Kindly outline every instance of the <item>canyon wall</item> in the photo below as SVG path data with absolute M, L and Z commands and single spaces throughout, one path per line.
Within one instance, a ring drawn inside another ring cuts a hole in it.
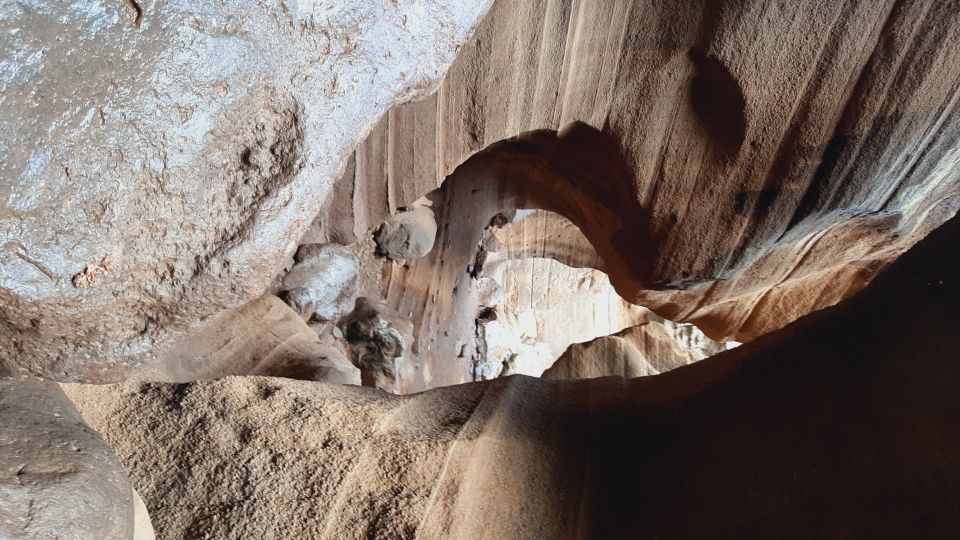
M 494 152 L 497 143 L 537 129 L 562 129 L 580 121 L 609 135 L 623 170 L 606 165 L 586 180 L 590 188 L 563 195 L 568 201 L 585 198 L 611 212 L 599 225 L 568 216 L 593 239 L 609 239 L 614 256 L 628 259 L 619 269 L 603 262 L 620 294 L 671 319 L 696 323 L 715 339 L 749 340 L 854 293 L 914 242 L 957 212 L 959 187 L 960 85 L 960 6 L 955 2 L 839 2 L 683 1 L 662 5 L 638 0 L 497 2 L 455 62 L 437 94 L 424 101 L 393 107 L 356 151 L 315 225 L 328 241 L 348 243 L 437 186 L 479 151 Z M 542 169 L 566 167 L 533 150 L 528 172 L 499 177 L 503 183 L 524 184 Z M 498 158 L 488 159 L 486 176 L 497 177 Z M 562 252 L 545 241 L 530 251 Z

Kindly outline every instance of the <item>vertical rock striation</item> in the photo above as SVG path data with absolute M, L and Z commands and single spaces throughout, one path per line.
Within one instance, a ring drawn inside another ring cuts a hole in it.
M 158 538 L 255 536 L 261 538 L 567 538 L 704 538 L 952 537 L 960 526 L 960 437 L 957 425 L 960 336 L 960 219 L 955 219 L 919 243 L 856 296 L 723 354 L 659 375 L 628 380 L 617 376 L 577 381 L 550 381 L 517 376 L 396 397 L 373 390 L 282 379 L 238 377 L 184 384 L 65 385 L 89 423 L 101 431 L 130 470 L 153 515 Z
M 497 2 L 455 62 L 440 89 L 430 100 L 392 108 L 356 152 L 320 218 L 339 239 L 376 226 L 385 216 L 433 189 L 476 153 L 530 130 L 563 128 L 576 120 L 597 128 L 617 143 L 627 174 L 625 178 L 595 177 L 601 203 L 621 210 L 601 228 L 600 237 L 618 233 L 617 251 L 636 259 L 625 269 L 608 268 L 623 297 L 647 306 L 669 319 L 694 322 L 714 338 L 749 340 L 852 294 L 918 239 L 956 213 L 960 199 L 960 6 L 954 1 L 794 2 L 690 0 L 655 6 L 643 1 L 522 0 Z

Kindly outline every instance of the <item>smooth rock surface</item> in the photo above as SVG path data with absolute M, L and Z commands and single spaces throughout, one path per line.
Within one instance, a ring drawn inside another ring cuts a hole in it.
M 432 91 L 489 5 L 489 1 L 431 0 L 354 2 L 339 0 L 118 1 L 1 0 L 0 5 L 0 345 L 0 375 L 27 371 L 62 380 L 114 381 L 174 343 L 199 320 L 263 295 L 325 202 L 334 179 L 342 173 L 350 152 L 389 106 Z
M 596 248 L 619 293 L 671 320 L 694 322 L 713 338 L 747 341 L 853 294 L 917 240 L 956 213 L 960 199 L 960 7 L 956 0 L 833 2 L 822 0 L 797 2 L 688 0 L 654 5 L 644 0 L 498 0 L 456 61 L 433 99 L 392 108 L 356 151 L 319 220 L 336 225 L 328 233 L 342 237 L 376 226 L 385 216 L 462 173 L 458 168 L 498 142 L 538 129 L 560 130 L 579 120 L 611 136 L 625 174 L 611 175 L 610 162 L 574 170 L 586 173 L 587 190 L 564 189 L 568 216 L 593 242 L 614 235 L 615 250 L 635 258 L 618 269 L 609 252 Z M 532 164 L 525 168 L 498 168 L 509 156 L 490 158 L 478 171 L 508 187 L 547 173 L 570 176 L 565 168 L 590 149 L 574 146 L 561 158 L 527 147 L 530 137 L 519 137 L 514 155 L 527 153 Z M 562 226 L 544 230 L 539 242 L 525 248 L 575 265 L 590 264 L 591 252 L 570 258 L 571 237 Z M 585 196 L 609 212 L 583 209 Z
M 0 538 L 29 540 L 78 539 L 129 540 L 134 533 L 134 501 L 130 484 L 125 472 L 114 453 L 98 434 L 85 424 L 74 406 L 55 383 L 28 379 L 0 381 Z
M 147 508 L 139 494 L 134 489 L 133 493 L 134 505 L 134 525 L 133 540 L 155 540 L 155 535 Z
M 347 384 L 360 384 L 360 372 L 348 359 L 344 350 L 328 340 L 323 340 L 299 315 L 276 296 L 266 295 L 238 308 L 224 311 L 206 321 L 190 335 L 188 339 L 147 367 L 132 374 L 131 378 L 144 381 L 187 382 L 195 380 L 214 379 L 230 375 L 264 375 Z
M 571 380 L 612 376 L 631 378 L 655 375 L 699 361 L 725 350 L 722 344 L 713 342 L 701 334 L 692 338 L 682 327 L 651 321 L 614 334 L 597 338 L 588 342 L 573 344 L 540 376 L 545 379 Z M 697 330 L 693 328 L 688 331 L 695 334 Z

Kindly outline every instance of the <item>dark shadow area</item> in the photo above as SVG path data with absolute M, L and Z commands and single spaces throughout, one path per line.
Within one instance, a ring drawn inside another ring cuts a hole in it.
M 735 78 L 721 62 L 705 53 L 695 46 L 687 54 L 696 69 L 690 87 L 690 99 L 692 107 L 713 142 L 720 150 L 725 158 L 732 160 L 736 157 L 744 141 L 746 129 L 745 109 L 746 103 L 741 89 Z
M 571 452 L 586 460 L 587 499 L 584 503 L 591 538 L 953 538 L 960 534 L 960 343 L 960 220 L 956 217 L 913 248 L 859 294 L 837 306 L 820 311 L 738 349 L 662 375 L 631 380 L 603 379 L 575 383 L 578 399 L 554 414 L 568 415 Z

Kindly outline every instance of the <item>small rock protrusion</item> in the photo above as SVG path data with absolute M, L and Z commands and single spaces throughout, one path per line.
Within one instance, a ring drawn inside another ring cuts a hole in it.
M 377 230 L 374 235 L 374 239 L 377 245 L 377 255 L 393 260 L 421 258 L 432 250 L 437 232 L 437 225 L 432 210 L 425 206 L 417 206 L 410 209 L 404 210 L 389 217 Z
M 351 360 L 361 371 L 361 381 L 364 386 L 372 386 L 396 393 L 399 363 L 403 360 L 407 346 L 412 342 L 412 324 L 406 319 L 388 308 L 365 297 L 361 297 L 356 300 L 354 310 L 339 321 L 338 326 L 348 344 Z

